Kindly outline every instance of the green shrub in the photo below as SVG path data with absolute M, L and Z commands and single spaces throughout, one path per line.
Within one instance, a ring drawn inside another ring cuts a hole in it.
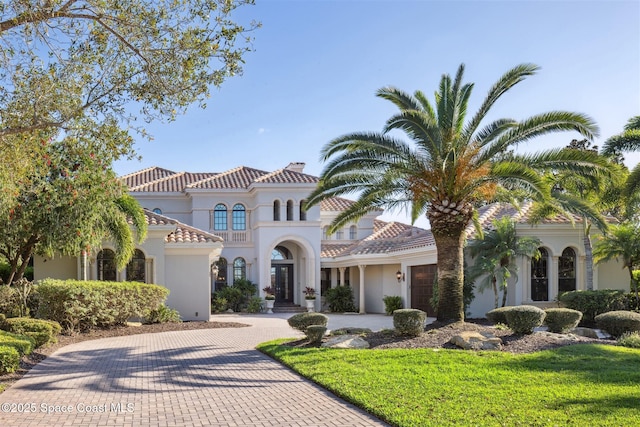
M 20 296 L 17 290 L 13 287 L 6 285 L 0 285 L 0 314 L 3 314 L 7 317 L 15 317 L 20 316 Z
M 35 344 L 33 338 L 25 335 L 8 332 L 3 330 L 4 331 L 0 331 L 0 347 L 3 346 L 13 347 L 18 352 L 20 356 L 30 354 L 35 347 Z
M 318 325 L 326 327 L 328 321 L 328 317 L 324 314 L 313 312 L 307 312 L 305 313 L 299 313 L 292 316 L 288 320 L 288 324 L 293 328 L 305 332 L 308 327 L 312 325 Z
M 424 330 L 426 320 L 427 316 L 425 312 L 417 309 L 400 309 L 393 312 L 393 321 L 394 327 L 398 334 L 408 336 L 419 336 Z
M 124 324 L 131 318 L 146 318 L 153 310 L 157 310 L 164 302 L 168 294 L 168 290 L 161 286 L 136 282 L 112 282 L 44 279 L 36 285 L 40 303 L 38 307 L 37 317 L 57 321 L 65 330 L 86 330 L 96 327 L 109 327 Z
M 262 309 L 262 299 L 259 297 L 255 296 L 250 298 L 247 307 L 247 312 L 250 313 L 259 313 Z
M 323 325 L 311 325 L 307 327 L 305 332 L 306 336 L 310 343 L 315 344 L 321 342 L 327 330 L 327 327 Z
M 226 307 L 223 311 L 231 309 L 235 312 L 239 312 L 242 310 L 242 306 L 244 297 L 242 290 L 236 287 L 230 286 L 226 286 L 215 292 L 214 297 L 215 298 L 223 299 L 227 301 Z
M 156 310 L 151 310 L 144 320 L 144 323 L 150 324 L 157 323 L 180 323 L 182 320 L 180 315 L 178 311 L 169 307 L 162 303 Z
M 385 311 L 387 315 L 392 315 L 395 310 L 401 309 L 403 308 L 403 304 L 401 296 L 384 296 L 383 301 L 385 305 Z
M 624 346 L 624 347 L 640 349 L 640 334 L 637 330 L 633 332 L 626 332 L 621 335 L 617 340 L 618 345 Z
M 227 311 L 229 306 L 227 299 L 220 296 L 216 294 L 215 293 L 212 297 L 212 303 L 211 307 L 212 313 L 217 313 Z
M 610 311 L 626 309 L 626 300 L 624 292 L 618 290 L 603 289 L 599 290 L 572 291 L 563 293 L 558 296 L 558 300 L 568 308 L 583 312 L 582 323 L 588 325 L 592 325 L 597 315 Z
M 349 286 L 337 286 L 337 287 L 328 289 L 326 292 L 326 300 L 329 306 L 330 312 L 355 312 L 356 308 L 354 302 L 353 289 Z
M 13 347 L 8 346 L 4 345 L 0 345 L 0 374 L 15 372 L 19 367 L 20 360 L 20 356 L 17 350 Z
M 535 327 L 542 325 L 545 317 L 545 311 L 537 307 L 528 305 L 521 305 L 519 306 L 509 307 L 505 312 L 505 316 L 507 321 L 507 325 L 517 334 L 529 334 L 533 333 Z
M 548 327 L 550 332 L 559 333 L 564 333 L 568 332 L 577 326 L 582 318 L 582 313 L 576 310 L 565 308 L 549 308 L 545 310 L 546 315 L 544 319 L 544 324 Z
M 46 344 L 56 342 L 56 335 L 60 333 L 61 329 L 60 325 L 55 322 L 39 319 L 24 317 L 6 319 L 0 327 L 5 330 L 16 334 L 25 335 L 31 337 L 34 341 L 36 348 Z
M 512 307 L 510 306 L 506 307 L 500 307 L 489 311 L 485 315 L 487 319 L 495 324 L 502 324 L 507 325 L 506 312 Z
M 5 262 L 0 262 L 0 278 L 3 283 L 7 285 L 11 269 L 11 265 Z M 27 266 L 23 275 L 23 277 L 30 281 L 33 281 L 33 266 Z
M 640 314 L 635 312 L 627 311 L 610 311 L 596 316 L 595 320 L 598 327 L 604 330 L 616 338 L 622 336 L 624 333 L 629 332 L 640 331 Z

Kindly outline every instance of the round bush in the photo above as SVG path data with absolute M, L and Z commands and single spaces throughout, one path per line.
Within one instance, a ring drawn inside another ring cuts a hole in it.
M 307 327 L 305 333 L 308 340 L 312 343 L 320 343 L 325 334 L 327 329 L 326 326 L 320 325 L 311 325 Z
M 427 316 L 425 312 L 417 309 L 398 309 L 393 312 L 393 323 L 396 330 L 400 335 L 413 336 L 419 336 L 424 330 L 425 322 Z
M 20 356 L 19 352 L 15 348 L 2 345 L 0 345 L 0 375 L 7 373 L 15 372 L 19 368 Z
M 507 324 L 505 313 L 512 307 L 500 307 L 489 311 L 485 315 L 487 319 L 495 324 Z
M 548 327 L 550 332 L 559 333 L 564 333 L 568 332 L 577 326 L 582 318 L 582 313 L 576 310 L 565 308 L 549 308 L 545 310 L 546 315 L 544 319 L 544 324 Z
M 617 340 L 618 345 L 625 347 L 631 348 L 635 348 L 640 349 L 640 333 L 636 331 L 637 332 L 627 332 L 620 336 Z
M 627 311 L 610 311 L 612 312 L 603 313 L 595 317 L 596 324 L 599 328 L 604 330 L 614 337 L 619 337 L 628 332 L 640 331 L 640 314 L 635 312 Z
M 545 311 L 537 307 L 528 305 L 523 305 L 519 306 L 509 307 L 505 312 L 507 324 L 516 334 L 532 334 L 535 327 L 541 326 L 545 317 Z
M 328 321 L 328 317 L 324 314 L 313 312 L 308 312 L 304 313 L 299 313 L 294 315 L 288 319 L 288 324 L 293 328 L 305 332 L 309 326 L 314 325 L 326 326 Z

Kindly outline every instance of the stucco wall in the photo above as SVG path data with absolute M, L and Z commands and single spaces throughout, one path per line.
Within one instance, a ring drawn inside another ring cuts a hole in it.
M 170 291 L 166 304 L 170 307 L 178 310 L 183 320 L 191 320 L 208 321 L 210 314 L 210 292 L 209 255 L 201 253 L 181 254 L 177 251 L 167 250 L 165 257 L 165 277 L 166 281 L 164 284 Z
M 66 279 L 77 279 L 78 271 L 78 261 L 76 257 L 58 256 L 51 258 L 45 258 L 38 256 L 34 256 L 34 280 L 41 280 L 45 278 Z

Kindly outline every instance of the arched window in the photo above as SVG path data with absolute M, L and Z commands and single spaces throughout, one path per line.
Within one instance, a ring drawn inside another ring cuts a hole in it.
M 336 239 L 338 240 L 342 240 L 344 237 L 344 233 L 343 229 L 340 229 L 336 231 Z
M 576 290 L 576 252 L 571 248 L 569 247 L 564 249 L 562 254 L 558 261 L 558 291 L 561 292 L 572 291 Z
M 116 271 L 115 254 L 113 250 L 107 249 L 103 249 L 98 253 L 97 258 L 97 274 L 98 280 L 107 281 L 116 281 Z
M 217 291 L 221 289 L 227 285 L 227 273 L 228 263 L 226 259 L 221 256 L 214 265 L 217 270 L 217 275 L 215 281 L 214 290 Z
M 355 225 L 351 225 L 349 229 L 349 239 L 352 240 L 356 240 L 357 238 L 357 226 Z
M 548 301 L 549 295 L 548 268 L 548 252 L 543 248 L 539 248 L 540 258 L 536 260 L 532 258 L 531 271 L 531 299 L 534 301 Z
M 281 207 L 280 202 L 279 200 L 275 200 L 273 204 L 273 220 L 276 221 L 280 221 L 280 211 Z
M 233 277 L 234 281 L 242 279 L 246 279 L 246 263 L 244 259 L 242 258 L 236 258 L 233 263 Z
M 292 221 L 294 220 L 293 215 L 293 202 L 292 200 L 288 200 L 286 206 L 286 220 L 288 221 Z
M 274 260 L 285 260 L 292 259 L 292 257 L 291 253 L 286 247 L 282 246 L 277 246 L 273 249 L 271 259 Z
M 300 221 L 306 221 L 306 211 L 304 208 L 304 206 L 306 202 L 306 200 L 301 200 L 299 210 L 299 215 Z
M 145 265 L 146 259 L 144 254 L 141 250 L 137 249 L 134 252 L 133 258 L 131 260 L 127 265 L 126 270 L 126 281 L 133 281 L 145 283 L 146 279 L 145 274 Z
M 217 204 L 214 209 L 214 221 L 213 219 L 214 230 L 227 230 L 227 207 L 223 204 Z
M 154 208 L 152 211 L 157 214 L 162 214 L 162 210 L 159 208 Z
M 232 217 L 232 230 L 246 230 L 246 214 L 245 207 L 241 204 L 237 204 L 233 206 Z
M 322 240 L 327 240 L 329 239 L 328 232 L 328 226 L 326 226 L 322 228 Z

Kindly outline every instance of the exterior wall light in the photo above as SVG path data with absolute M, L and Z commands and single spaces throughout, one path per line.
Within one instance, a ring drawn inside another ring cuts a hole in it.
M 396 276 L 398 283 L 405 280 L 405 274 L 400 271 L 397 271 Z

